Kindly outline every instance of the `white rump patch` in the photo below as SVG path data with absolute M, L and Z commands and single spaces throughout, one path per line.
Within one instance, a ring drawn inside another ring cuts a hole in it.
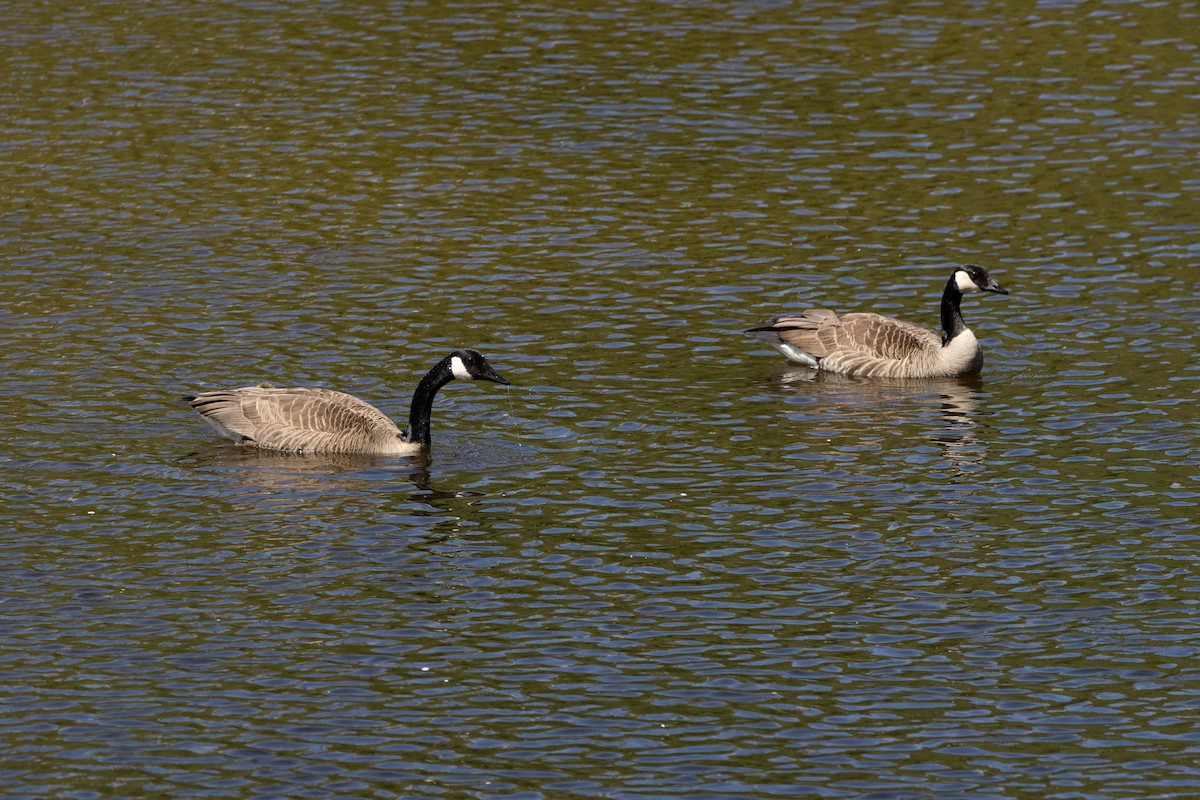
M 452 356 L 450 365 L 453 376 L 460 380 L 471 380 L 473 377 L 465 364 L 459 356 Z
M 202 418 L 222 437 L 237 443 L 242 444 L 251 438 L 237 433 L 216 420 L 212 417 L 202 415 Z
M 955 272 L 956 285 L 961 293 L 977 292 L 981 291 L 974 281 L 966 271 L 960 269 Z
M 778 342 L 780 343 L 773 343 L 778 350 L 788 359 L 793 362 L 812 368 L 819 368 L 819 361 L 809 353 L 786 343 Z

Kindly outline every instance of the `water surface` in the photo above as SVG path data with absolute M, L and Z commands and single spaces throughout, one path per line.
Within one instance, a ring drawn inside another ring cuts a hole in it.
M 0 789 L 12 797 L 920 798 L 1161 798 L 1190 796 L 1197 781 L 1197 340 L 1197 18 L 1192 6 L 1143 4 L 605 3 L 578 10 L 560 4 L 143 6 L 114 2 L 81 9 L 50 3 L 5 12 L 0 263 L 0 470 L 5 486 L 0 566 Z M 221 441 L 177 399 L 186 392 L 261 382 L 337 386 L 402 417 L 414 382 L 455 346 L 478 346 L 515 387 L 451 384 L 434 407 L 434 452 L 422 459 L 320 459 L 249 453 Z M 964 312 L 986 350 L 980 379 L 911 382 L 848 380 L 791 366 L 740 330 L 805 306 L 869 309 L 935 324 L 938 293 L 954 263 L 983 263 L 1013 294 L 967 299 Z

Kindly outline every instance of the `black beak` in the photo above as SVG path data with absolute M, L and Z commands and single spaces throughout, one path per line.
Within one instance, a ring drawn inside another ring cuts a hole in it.
M 988 284 L 984 287 L 984 291 L 1005 295 L 1009 294 L 1008 290 L 1001 287 L 995 279 L 989 277 Z
M 486 373 L 475 376 L 476 380 L 485 380 L 508 386 L 512 384 L 489 366 L 489 367 Z

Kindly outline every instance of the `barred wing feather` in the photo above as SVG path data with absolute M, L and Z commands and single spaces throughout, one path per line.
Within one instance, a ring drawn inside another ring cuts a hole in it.
M 244 444 L 254 444 L 262 448 L 290 452 L 384 452 L 400 445 L 401 431 L 387 416 L 362 400 L 341 392 L 312 387 L 280 388 L 245 387 L 240 389 L 216 391 L 197 395 L 189 403 L 224 436 Z

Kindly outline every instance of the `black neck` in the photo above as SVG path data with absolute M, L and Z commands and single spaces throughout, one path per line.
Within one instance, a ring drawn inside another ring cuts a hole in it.
M 419 383 L 412 398 L 408 425 L 403 435 L 405 441 L 418 443 L 427 446 L 431 443 L 431 432 L 430 423 L 432 407 L 437 392 L 446 384 L 453 380 L 454 376 L 450 368 L 450 358 L 449 355 L 432 368 Z
M 948 343 L 967 328 L 961 314 L 960 306 L 962 294 L 958 287 L 955 273 L 947 282 L 941 301 L 940 314 L 943 331 L 943 345 Z

